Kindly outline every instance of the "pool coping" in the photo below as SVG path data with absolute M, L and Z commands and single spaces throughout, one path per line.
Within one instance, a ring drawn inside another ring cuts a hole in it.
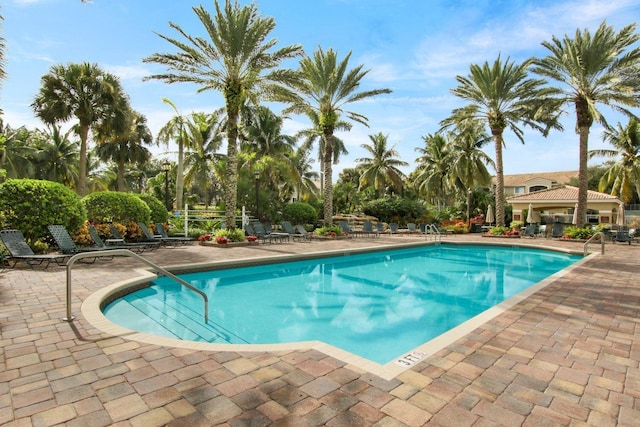
M 140 276 L 130 279 L 122 280 L 93 293 L 82 302 L 81 311 L 86 320 L 97 329 L 111 335 L 149 344 L 201 351 L 272 352 L 314 349 L 346 363 L 346 367 L 357 372 L 369 372 L 387 380 L 393 379 L 417 363 L 456 341 L 460 338 L 521 302 L 599 254 L 592 253 L 502 302 L 484 311 L 442 334 L 416 347 L 412 350 L 383 365 L 318 340 L 286 343 L 262 344 L 243 344 L 209 343 L 182 340 L 135 331 L 115 324 L 105 317 L 100 308 L 116 294 L 121 294 L 126 290 L 136 287 L 155 279 L 159 276 L 145 268 L 132 269 Z M 278 263 L 284 260 L 293 261 L 389 250 L 389 247 L 372 247 L 294 254 L 276 255 L 261 258 L 174 265 L 165 269 L 175 274 L 215 269 L 221 269 Z M 550 251 L 583 256 L 581 252 L 568 249 L 518 243 L 488 242 L 456 242 L 449 241 L 441 243 L 448 245 L 473 246 L 498 246 L 515 247 Z M 414 242 L 401 247 L 434 246 L 436 242 Z

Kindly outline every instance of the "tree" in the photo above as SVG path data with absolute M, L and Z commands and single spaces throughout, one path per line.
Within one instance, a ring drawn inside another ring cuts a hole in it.
M 149 161 L 151 157 L 151 153 L 143 144 L 151 144 L 153 140 L 152 134 L 147 124 L 146 116 L 131 110 L 127 116 L 128 125 L 122 133 L 105 136 L 98 136 L 98 144 L 95 150 L 96 155 L 103 161 L 113 161 L 117 166 L 117 191 L 123 192 L 127 191 L 125 183 L 125 178 L 126 166 L 133 163 L 140 165 Z
M 451 181 L 455 184 L 458 189 L 466 191 L 477 186 L 486 187 L 490 187 L 492 178 L 486 166 L 489 165 L 495 169 L 494 161 L 481 149 L 485 144 L 491 141 L 491 137 L 484 132 L 484 123 L 477 121 L 468 121 L 463 128 L 457 128 L 448 135 L 449 142 L 450 146 L 448 150 L 451 165 L 450 176 Z
M 169 98 L 162 98 L 162 101 L 168 105 L 174 110 L 175 114 L 158 132 L 157 142 L 165 144 L 168 148 L 170 140 L 175 140 L 178 147 L 178 153 L 176 172 L 176 206 L 179 210 L 183 205 L 184 179 L 184 149 L 193 147 L 186 133 L 186 123 L 188 119 L 184 116 L 180 114 L 175 104 Z
M 239 114 L 243 106 L 248 103 L 257 104 L 261 99 L 279 101 L 287 91 L 285 87 L 296 79 L 296 74 L 292 71 L 277 68 L 282 61 L 302 55 L 302 46 L 293 45 L 271 51 L 276 45 L 277 39 L 266 40 L 275 26 L 275 19 L 259 16 L 256 4 L 242 6 L 236 1 L 226 0 L 223 10 L 215 0 L 216 13 L 214 19 L 203 6 L 193 7 L 194 11 L 202 24 L 210 40 L 189 35 L 176 23 L 169 24 L 184 40 L 180 40 L 162 35 L 158 35 L 177 48 L 180 52 L 163 54 L 157 53 L 145 58 L 143 62 L 163 64 L 169 71 L 164 74 L 157 74 L 145 78 L 162 80 L 167 83 L 183 82 L 197 84 L 199 92 L 210 90 L 220 91 L 224 99 L 227 118 L 227 152 L 225 192 L 225 221 L 228 228 L 235 228 L 238 174 L 237 149 Z
M 305 201 L 317 197 L 317 187 L 315 183 L 319 177 L 318 173 L 312 170 L 312 164 L 314 160 L 310 158 L 310 148 L 308 147 L 302 146 L 297 148 L 291 158 L 291 162 L 295 170 L 295 175 L 296 179 L 295 184 L 295 194 L 298 201 L 302 200 Z
M 121 132 L 126 124 L 125 116 L 129 110 L 128 100 L 121 87 L 119 80 L 112 74 L 103 72 L 97 65 L 88 63 L 76 64 L 58 65 L 51 67 L 50 72 L 41 78 L 42 85 L 31 106 L 37 117 L 47 124 L 54 124 L 68 121 L 75 117 L 78 121 L 75 129 L 80 138 L 80 149 L 78 175 L 78 181 L 76 190 L 81 197 L 87 193 L 87 146 L 90 127 L 102 128 L 101 132 L 105 135 L 108 131 Z
M 361 190 L 368 186 L 373 185 L 380 197 L 384 195 L 386 187 L 390 187 L 400 192 L 402 192 L 404 173 L 398 168 L 408 166 L 408 163 L 398 159 L 399 153 L 395 149 L 395 145 L 387 149 L 388 135 L 379 134 L 369 135 L 372 144 L 363 144 L 360 146 L 372 156 L 368 158 L 359 158 L 355 160 L 361 168 L 362 174 L 360 179 L 359 188 Z
M 27 128 L 23 126 L 17 129 L 13 129 L 8 125 L 0 127 L 0 135 L 2 142 L 2 149 L 0 152 L 0 166 L 5 173 L 6 178 L 33 178 L 35 175 L 35 167 L 34 163 L 36 151 L 32 143 L 32 133 Z
M 420 154 L 416 160 L 417 164 L 414 180 L 418 193 L 425 195 L 431 203 L 435 204 L 439 209 L 443 208 L 450 199 L 453 191 L 453 187 L 449 179 L 451 168 L 449 152 L 450 146 L 442 133 L 439 132 L 422 137 L 425 143 L 425 148 L 415 148 Z
M 528 69 L 532 62 L 532 58 L 518 65 L 508 59 L 503 63 L 499 55 L 491 66 L 487 61 L 481 66 L 474 64 L 470 65 L 470 73 L 467 77 L 456 76 L 458 86 L 450 91 L 456 96 L 470 102 L 465 106 L 453 110 L 452 115 L 440 123 L 445 128 L 453 126 L 464 127 L 469 120 L 481 120 L 488 124 L 495 146 L 496 188 L 496 226 L 504 226 L 505 222 L 504 216 L 505 210 L 504 177 L 502 149 L 505 142 L 503 135 L 506 128 L 510 129 L 523 144 L 524 135 L 519 123 L 539 131 L 546 136 L 551 127 L 560 128 L 558 121 L 557 105 L 551 97 L 553 90 L 544 87 L 545 80 L 528 78 Z
M 351 126 L 349 122 L 341 121 L 341 114 L 345 113 L 348 119 L 368 126 L 368 117 L 352 111 L 342 111 L 345 105 L 381 94 L 391 93 L 390 89 L 359 90 L 362 79 L 368 74 L 369 70 L 363 70 L 363 65 L 359 65 L 350 70 L 346 69 L 352 52 L 349 52 L 342 61 L 338 62 L 337 53 L 331 49 L 324 51 L 320 46 L 314 53 L 313 58 L 306 56 L 300 61 L 300 67 L 299 71 L 301 79 L 295 85 L 297 92 L 296 96 L 290 98 L 290 105 L 284 111 L 307 115 L 313 118 L 312 123 L 317 123 L 321 131 L 324 145 L 322 163 L 324 175 L 324 219 L 325 225 L 332 225 L 333 208 L 332 197 L 332 168 L 334 140 L 334 132 L 338 126 L 344 123 L 345 130 L 349 130 Z
M 611 164 L 599 181 L 598 191 L 605 191 L 609 188 L 612 195 L 620 197 L 624 203 L 629 203 L 640 195 L 640 128 L 638 120 L 631 119 L 625 128 L 619 122 L 616 128 L 605 131 L 604 139 L 610 143 L 615 149 L 611 150 L 604 149 L 598 150 L 590 150 L 589 157 L 601 156 L 614 158 L 619 156 L 619 160 Z
M 37 130 L 33 133 L 34 145 L 38 150 L 34 157 L 36 164 L 35 166 L 37 179 L 43 179 L 60 183 L 72 189 L 77 181 L 78 167 L 78 146 L 77 141 L 71 141 L 70 136 L 72 129 L 63 134 L 59 126 L 53 125 L 45 131 Z
M 595 120 L 607 127 L 606 118 L 598 108 L 598 104 L 606 105 L 629 116 L 634 115 L 624 107 L 637 107 L 640 103 L 640 47 L 634 46 L 640 39 L 640 35 L 635 33 L 636 25 L 632 24 L 623 28 L 617 33 L 603 21 L 593 35 L 586 29 L 583 31 L 577 30 L 573 39 L 567 35 L 561 40 L 553 36 L 550 42 L 546 41 L 541 44 L 550 52 L 546 57 L 536 60 L 532 71 L 558 83 L 557 92 L 559 102 L 572 105 L 575 109 L 576 117 L 576 130 L 579 135 L 579 181 L 577 216 L 578 224 L 586 223 L 588 179 L 588 142 L 590 129 Z

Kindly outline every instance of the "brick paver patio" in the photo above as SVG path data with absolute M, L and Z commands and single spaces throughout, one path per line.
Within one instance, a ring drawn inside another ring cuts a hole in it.
M 64 268 L 52 267 L 45 271 L 20 268 L 0 271 L 0 424 L 8 426 L 208 426 L 212 425 L 375 426 L 455 426 L 638 425 L 640 421 L 640 307 L 639 266 L 640 245 L 607 244 L 606 255 L 592 258 L 527 299 L 389 381 L 313 350 L 269 352 L 209 352 L 159 346 L 112 336 L 92 327 L 81 315 L 80 305 L 91 293 L 111 283 L 128 278 L 139 264 L 123 259 L 74 268 L 73 307 L 77 320 L 64 323 L 66 274 Z M 392 236 L 379 239 L 359 239 L 224 249 L 194 246 L 144 253 L 150 260 L 164 266 L 200 262 L 383 244 L 398 245 L 416 238 Z M 554 245 L 580 250 L 582 245 L 541 239 L 522 239 L 521 243 Z M 454 240 L 480 240 L 480 236 L 452 236 Z

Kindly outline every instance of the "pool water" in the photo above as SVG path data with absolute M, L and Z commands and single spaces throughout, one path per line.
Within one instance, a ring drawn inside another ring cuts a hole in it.
M 103 311 L 107 318 L 123 327 L 152 334 L 202 342 L 261 344 L 319 340 L 381 364 L 386 363 L 449 330 L 579 260 L 579 256 L 533 249 L 490 246 L 461 246 L 444 244 L 395 250 L 187 274 L 180 276 L 209 295 L 209 323 L 204 325 L 202 298 L 168 278 L 157 278 L 150 287 L 129 294 L 109 304 Z

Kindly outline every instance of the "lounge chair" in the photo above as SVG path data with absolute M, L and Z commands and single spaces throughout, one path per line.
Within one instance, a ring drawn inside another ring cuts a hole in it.
M 115 249 L 125 249 L 130 250 L 136 253 L 140 253 L 147 249 L 147 245 L 143 244 L 127 244 L 123 241 L 116 244 L 106 244 L 104 240 L 100 236 L 96 228 L 92 225 L 88 225 L 87 228 L 92 239 L 96 245 L 104 250 Z
M 407 223 L 407 227 L 408 233 L 412 234 L 416 234 L 420 232 L 419 231 L 416 227 L 415 223 Z
M 290 234 L 286 233 L 268 233 L 262 223 L 257 222 L 252 224 L 258 238 L 264 241 L 274 242 L 275 241 L 280 242 L 289 241 Z
M 48 229 L 55 241 L 60 251 L 64 254 L 74 254 L 92 252 L 103 251 L 106 249 L 97 246 L 87 247 L 81 247 L 76 245 L 72 240 L 71 236 L 63 225 L 49 225 Z M 103 258 L 109 257 L 111 260 L 114 256 L 105 255 L 104 255 L 98 257 Z M 91 261 L 87 262 L 94 262 L 98 256 Z
M 399 229 L 399 225 L 396 223 L 389 223 L 389 228 L 392 234 L 397 234 Z
M 384 233 L 385 231 L 385 227 L 384 223 L 378 222 L 376 224 L 376 228 L 379 234 L 380 233 Z
M 183 245 L 183 242 L 178 241 L 170 238 L 166 239 L 161 236 L 160 234 L 156 235 L 152 234 L 146 224 L 142 222 L 137 222 L 138 226 L 143 233 L 144 239 L 141 241 L 145 242 L 160 242 L 161 244 L 170 246 L 174 247 Z
M 536 230 L 537 226 L 535 223 L 531 223 L 526 226 L 523 236 L 526 237 L 536 238 Z
M 563 227 L 561 223 L 559 222 L 555 222 L 552 227 L 551 236 L 553 238 L 561 238 L 563 234 Z
M 374 230 L 371 221 L 367 220 L 363 222 L 363 235 L 370 237 L 378 237 L 380 236 L 380 232 L 378 230 Z
M 184 245 L 193 243 L 195 240 L 189 237 L 169 236 L 166 231 L 163 224 L 159 223 L 155 223 L 156 229 L 156 235 L 160 235 L 161 239 L 166 240 L 171 240 L 179 244 L 183 244 Z
M 349 224 L 345 221 L 339 221 L 338 224 L 344 234 L 353 237 L 357 237 L 358 235 L 362 235 L 364 234 L 360 231 L 352 230 Z
M 627 227 L 626 226 L 622 226 L 615 232 L 614 242 L 621 242 L 631 244 L 632 239 L 630 235 L 630 233 Z
M 304 227 L 302 224 L 297 224 L 295 227 L 296 233 L 292 235 L 294 238 L 300 238 L 306 241 L 310 241 L 313 237 L 313 233 L 309 233 Z
M 71 256 L 68 254 L 35 254 L 31 248 L 27 243 L 21 231 L 17 230 L 0 230 L 0 239 L 11 257 L 6 261 L 13 261 L 12 268 L 20 261 L 24 262 L 32 269 L 36 266 L 41 266 L 46 269 L 52 261 L 60 266 L 64 266 Z
M 161 245 L 161 241 L 145 242 L 127 242 L 122 235 L 118 229 L 114 224 L 110 223 L 109 226 L 113 239 L 107 239 L 106 244 L 115 244 L 121 246 L 133 247 L 138 246 L 143 247 L 151 251 L 157 248 Z
M 284 233 L 288 234 L 295 241 L 296 239 L 300 240 L 301 239 L 307 240 L 310 239 L 310 234 L 305 231 L 303 225 L 297 225 L 294 227 L 290 222 L 286 221 L 282 221 L 280 224 Z M 304 234 L 299 231 L 304 230 L 305 232 Z

